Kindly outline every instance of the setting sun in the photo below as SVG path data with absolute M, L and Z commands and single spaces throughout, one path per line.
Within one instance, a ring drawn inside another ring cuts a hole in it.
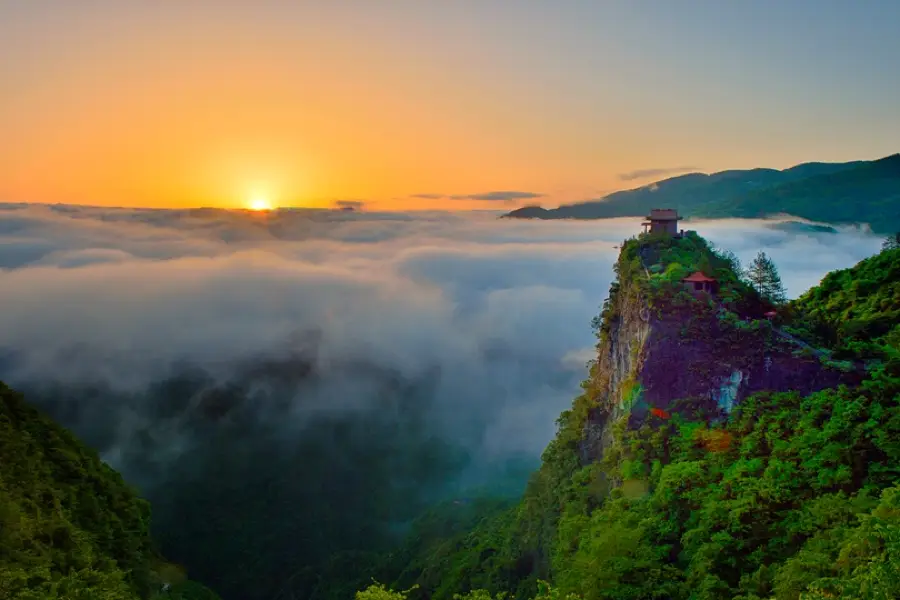
M 251 210 L 258 211 L 263 211 L 272 210 L 273 207 L 271 202 L 267 198 L 263 197 L 253 197 L 249 202 L 247 207 Z

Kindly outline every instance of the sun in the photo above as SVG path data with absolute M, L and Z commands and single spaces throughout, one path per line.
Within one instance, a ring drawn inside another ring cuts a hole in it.
M 249 200 L 247 206 L 250 210 L 257 211 L 265 211 L 272 210 L 273 206 L 270 200 L 264 197 L 260 196 L 255 196 Z

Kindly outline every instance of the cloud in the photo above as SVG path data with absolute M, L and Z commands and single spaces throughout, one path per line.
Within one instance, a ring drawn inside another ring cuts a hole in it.
M 356 200 L 338 200 L 334 201 L 335 208 L 336 207 L 343 210 L 353 211 L 362 209 L 366 204 L 364 201 Z
M 429 500 L 462 493 L 467 486 L 494 484 L 515 464 L 534 465 L 554 432 L 556 418 L 578 392 L 593 345 L 590 323 L 608 290 L 618 243 L 640 230 L 639 218 L 578 222 L 498 220 L 492 215 L 434 212 L 412 214 L 300 210 L 253 213 L 216 210 L 135 210 L 31 205 L 0 208 L 0 378 L 17 387 L 93 445 L 153 502 L 155 529 L 164 549 L 199 578 L 243 598 L 272 597 L 275 592 L 259 583 L 281 584 L 296 565 L 313 565 L 326 554 L 341 550 L 362 531 L 374 544 L 388 525 L 409 518 Z M 760 248 L 775 259 L 791 296 L 798 295 L 831 269 L 849 266 L 878 249 L 881 240 L 862 229 L 842 226 L 837 234 L 798 234 L 771 228 L 767 221 L 692 221 L 686 225 L 749 262 Z M 245 554 L 288 553 L 291 561 L 274 560 L 255 568 L 252 582 L 228 547 L 237 538 Z M 242 522 L 266 514 L 248 531 Z
M 547 194 L 521 191 L 492 191 L 490 192 L 460 195 L 450 195 L 430 193 L 416 194 L 412 196 L 414 198 L 435 200 L 439 199 L 493 201 L 506 203 L 521 200 L 534 199 L 543 197 Z
M 495 201 L 506 202 L 518 200 L 533 199 L 544 197 L 545 194 L 531 192 L 515 191 L 493 191 L 490 192 L 459 197 L 457 198 L 467 199 L 489 201 Z
M 640 169 L 619 174 L 618 179 L 625 181 L 629 181 L 654 177 L 664 177 L 664 176 L 700 170 L 699 167 L 687 166 L 682 167 L 654 168 Z

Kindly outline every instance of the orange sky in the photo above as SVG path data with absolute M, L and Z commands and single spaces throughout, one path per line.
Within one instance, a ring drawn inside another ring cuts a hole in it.
M 271 30 L 249 30 L 230 20 L 201 30 L 193 23 L 165 21 L 165 32 L 149 26 L 105 39 L 97 33 L 122 24 L 82 19 L 82 27 L 65 32 L 63 39 L 30 40 L 18 86 L 2 100 L 4 137 L 14 143 L 0 146 L 0 190 L 6 200 L 149 206 L 241 206 L 258 194 L 284 205 L 323 206 L 335 199 L 366 199 L 383 208 L 483 208 L 497 205 L 477 201 L 409 198 L 412 194 L 474 194 L 516 185 L 544 193 L 559 180 L 578 184 L 577 166 L 557 164 L 527 139 L 541 124 L 521 117 L 515 108 L 499 107 L 452 87 L 469 83 L 410 60 L 399 60 L 388 50 L 372 50 L 368 61 L 360 61 L 359 52 L 322 32 L 303 31 L 298 40 Z
M 806 160 L 873 158 L 896 150 L 861 134 L 823 147 L 813 136 L 772 145 L 772 131 L 751 123 L 736 131 L 738 119 L 696 106 L 668 106 L 667 94 L 638 87 L 641 76 L 615 41 L 594 41 L 596 31 L 578 28 L 578 14 L 527 15 L 495 9 L 478 16 L 448 8 L 414 12 L 413 4 L 369 13 L 363 3 L 283 3 L 121 3 L 97 1 L 65 4 L 38 0 L 0 5 L 0 55 L 15 58 L 0 64 L 0 201 L 65 202 L 128 206 L 242 206 L 259 194 L 280 205 L 327 206 L 337 199 L 362 200 L 377 208 L 509 208 L 508 204 L 460 199 L 412 197 L 417 194 L 470 195 L 505 189 L 547 194 L 544 204 L 580 200 L 647 181 L 622 181 L 618 174 L 638 169 L 697 166 L 705 170 L 763 165 L 782 167 Z M 748 103 L 758 118 L 774 116 L 770 106 Z M 741 140 L 723 151 L 722 137 Z M 695 90 L 681 100 L 707 96 Z

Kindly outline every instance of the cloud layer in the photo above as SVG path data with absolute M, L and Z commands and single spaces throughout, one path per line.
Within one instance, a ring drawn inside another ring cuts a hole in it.
M 334 206 L 340 209 L 347 210 L 358 210 L 364 208 L 367 202 L 360 200 L 334 200 Z
M 470 200 L 487 201 L 503 203 L 508 203 L 523 200 L 533 199 L 545 197 L 546 194 L 534 192 L 505 190 L 507 191 L 493 191 L 481 193 L 458 195 L 452 195 L 433 193 L 429 193 L 413 194 L 413 198 L 433 200 L 447 199 L 454 200 Z
M 566 384 L 545 389 L 542 382 L 508 407 L 530 413 L 529 402 L 543 407 L 534 434 L 512 443 L 537 453 L 551 436 L 553 416 L 567 403 L 581 372 L 569 373 L 561 358 L 593 344 L 588 324 L 606 294 L 618 242 L 637 231 L 638 222 L 629 218 L 587 222 L 540 222 L 497 220 L 493 215 L 356 213 L 332 211 L 292 211 L 253 214 L 210 209 L 171 211 L 6 205 L 0 212 L 0 302 L 0 340 L 18 356 L 15 370 L 0 374 L 16 381 L 49 376 L 75 382 L 97 376 L 121 387 L 139 386 L 166 371 L 174 361 L 191 360 L 203 365 L 222 365 L 274 349 L 298 332 L 321 331 L 321 361 L 366 360 L 414 374 L 438 364 L 473 382 L 472 373 L 493 382 L 496 374 L 484 367 L 484 354 L 502 346 L 508 369 L 544 367 L 547 383 L 566 379 Z M 851 227 L 838 234 L 797 235 L 773 229 L 758 221 L 710 221 L 691 225 L 712 241 L 749 261 L 758 249 L 765 249 L 780 267 L 790 295 L 797 296 L 830 269 L 849 266 L 878 249 L 878 239 Z M 71 348 L 78 348 L 75 358 L 59 359 Z
M 240 556 L 207 550 L 239 535 L 242 519 L 264 505 L 273 522 L 253 526 L 257 535 L 241 541 L 247 552 L 283 547 L 300 564 L 314 564 L 317 554 L 353 547 L 352 535 L 331 528 L 326 542 L 296 545 L 297 531 L 284 526 L 294 518 L 306 538 L 319 540 L 318 523 L 340 523 L 375 540 L 382 524 L 407 520 L 424 501 L 495 481 L 514 464 L 532 465 L 554 433 L 554 421 L 576 393 L 594 342 L 589 325 L 608 289 L 619 242 L 640 230 L 639 218 L 583 222 L 499 220 L 490 214 L 288 211 L 253 213 L 214 210 L 116 210 L 84 207 L 4 205 L 0 215 L 0 378 L 23 389 L 95 447 L 154 501 L 156 527 L 167 552 L 202 577 L 249 599 L 270 593 L 239 577 Z M 714 221 L 685 224 L 748 262 L 761 248 L 773 257 L 794 297 L 831 269 L 849 266 L 878 250 L 880 240 L 857 228 L 801 236 L 760 221 Z M 264 576 L 275 583 L 298 565 L 278 563 Z M 521 471 L 511 479 L 513 489 L 524 481 Z
M 700 170 L 699 167 L 687 166 L 681 167 L 662 167 L 642 169 L 632 171 L 618 174 L 618 178 L 623 181 L 631 181 L 641 179 L 645 179 L 653 177 L 659 177 Z

